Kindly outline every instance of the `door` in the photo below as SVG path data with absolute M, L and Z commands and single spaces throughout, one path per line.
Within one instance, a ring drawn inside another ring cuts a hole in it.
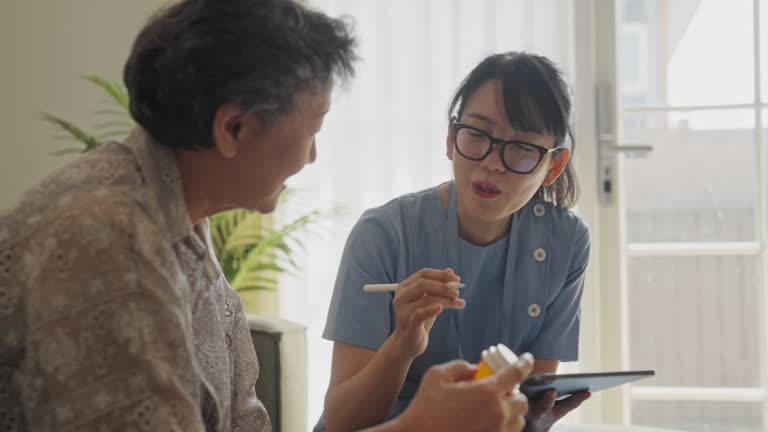
M 594 0 L 590 18 L 594 20 L 593 51 L 595 120 L 595 183 L 597 203 L 595 232 L 599 285 L 599 363 L 602 369 L 656 369 L 657 377 L 617 391 L 601 400 L 601 420 L 696 431 L 768 431 L 766 395 L 768 371 L 766 306 L 768 302 L 766 232 L 767 107 L 766 35 L 768 0 Z

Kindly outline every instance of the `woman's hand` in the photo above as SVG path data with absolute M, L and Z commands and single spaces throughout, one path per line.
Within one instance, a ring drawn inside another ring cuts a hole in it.
M 527 423 L 525 430 L 527 432 L 544 432 L 549 430 L 554 424 L 571 411 L 575 409 L 592 395 L 588 392 L 578 393 L 560 401 L 556 401 L 557 394 L 554 390 L 550 390 L 538 399 L 530 401 L 530 411 L 526 417 Z
M 448 282 L 457 282 L 461 279 L 450 269 L 443 270 L 427 269 L 422 269 L 398 285 L 393 302 L 396 319 L 396 329 L 391 336 L 402 352 L 410 358 L 414 358 L 424 352 L 428 343 L 429 333 L 438 314 L 445 308 L 454 309 L 464 309 L 465 301 L 459 298 L 458 290 L 447 285 Z
M 515 364 L 492 376 L 479 381 L 472 381 L 476 368 L 463 361 L 454 361 L 430 368 L 424 376 L 418 391 L 409 407 L 396 421 L 399 427 L 395 430 L 411 431 L 521 432 L 525 425 L 524 416 L 528 409 L 528 401 L 519 391 L 510 396 L 507 392 L 525 379 L 532 369 L 533 357 L 525 353 Z

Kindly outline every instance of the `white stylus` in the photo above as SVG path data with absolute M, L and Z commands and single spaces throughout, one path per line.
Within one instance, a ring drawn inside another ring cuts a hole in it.
M 363 288 L 365 292 L 394 292 L 399 284 L 390 283 L 392 284 L 366 284 Z M 460 289 L 466 286 L 462 283 L 456 282 L 448 282 L 447 285 L 450 288 Z

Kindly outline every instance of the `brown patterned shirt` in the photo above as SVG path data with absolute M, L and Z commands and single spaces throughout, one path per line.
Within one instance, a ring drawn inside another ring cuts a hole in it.
M 254 393 L 258 364 L 240 300 L 225 279 L 212 252 L 207 222 L 192 226 L 184 201 L 181 180 L 173 153 L 138 128 L 124 143 L 110 143 L 74 161 L 26 193 L 18 206 L 0 216 L 0 430 L 71 431 L 270 431 L 270 424 L 266 411 Z

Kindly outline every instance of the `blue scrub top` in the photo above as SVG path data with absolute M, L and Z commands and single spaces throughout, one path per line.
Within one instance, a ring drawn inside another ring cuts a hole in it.
M 530 352 L 537 358 L 577 361 L 579 336 L 580 302 L 590 247 L 589 230 L 580 218 L 570 211 L 543 201 L 532 200 L 514 214 L 508 236 L 491 245 L 479 247 L 462 240 L 458 234 L 455 187 L 451 182 L 447 212 L 442 209 L 439 187 L 401 196 L 380 207 L 367 210 L 352 230 L 345 246 L 323 335 L 326 339 L 377 350 L 395 329 L 395 315 L 392 305 L 393 293 L 364 293 L 363 285 L 371 283 L 398 283 L 422 268 L 453 268 L 467 286 L 459 292 L 467 301 L 465 310 L 444 310 L 437 318 L 432 328 L 427 350 L 413 361 L 391 416 L 396 416 L 405 409 L 416 391 L 423 375 L 429 367 L 455 359 L 477 362 L 483 349 L 493 344 L 503 343 L 517 353 Z M 322 417 L 315 430 L 326 430 Z

